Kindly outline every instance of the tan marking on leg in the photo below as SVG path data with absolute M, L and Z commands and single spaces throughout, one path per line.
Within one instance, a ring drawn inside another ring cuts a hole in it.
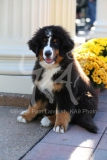
M 45 43 L 47 40 L 46 38 L 43 39 Z
M 42 113 L 45 108 L 45 107 L 47 104 L 47 102 L 44 102 L 44 103 L 41 101 L 37 101 L 37 103 L 33 106 L 29 106 L 28 110 L 21 116 L 28 122 L 32 121 L 34 117 L 35 118 L 38 114 Z
M 56 116 L 55 127 L 59 126 L 65 130 L 63 131 L 66 131 L 69 123 L 71 119 L 70 113 L 66 111 L 62 112 L 58 112 L 58 110 L 56 110 Z
M 53 116 L 48 116 L 48 118 L 51 122 L 51 125 L 54 125 L 55 124 L 56 116 L 57 115 L 51 115 Z

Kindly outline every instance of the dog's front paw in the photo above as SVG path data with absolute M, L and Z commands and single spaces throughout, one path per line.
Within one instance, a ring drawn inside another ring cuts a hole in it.
M 18 122 L 27 123 L 26 119 L 24 118 L 22 117 L 24 116 L 18 116 L 17 119 Z
M 57 132 L 58 133 L 64 133 L 65 131 L 64 127 L 62 126 L 54 126 L 53 131 Z
M 26 113 L 27 113 L 27 110 L 23 111 L 22 111 L 20 115 L 20 116 L 17 117 L 17 121 L 23 123 L 27 123 L 26 119 L 22 116 Z
M 51 125 L 51 121 L 47 118 L 49 117 L 44 117 L 43 119 L 42 117 L 41 124 L 43 127 L 47 127 Z

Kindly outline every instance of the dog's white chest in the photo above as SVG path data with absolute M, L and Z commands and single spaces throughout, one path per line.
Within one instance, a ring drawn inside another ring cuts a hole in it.
M 36 83 L 37 87 L 38 85 L 39 91 L 40 89 L 43 93 L 44 90 L 49 90 L 47 91 L 51 93 L 53 89 L 53 85 L 54 83 L 52 79 L 52 76 L 60 70 L 60 67 L 57 67 L 55 68 L 48 69 L 43 73 L 42 78 L 39 82 Z

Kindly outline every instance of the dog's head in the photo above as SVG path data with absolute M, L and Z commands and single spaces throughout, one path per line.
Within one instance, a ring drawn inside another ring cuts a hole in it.
M 74 42 L 71 39 L 69 35 L 62 27 L 58 26 L 47 26 L 38 30 L 34 36 L 31 40 L 29 40 L 28 44 L 30 49 L 35 53 L 43 67 L 46 64 L 50 65 L 55 64 L 61 63 L 60 62 L 69 51 L 71 51 L 71 48 L 72 50 L 74 46 Z

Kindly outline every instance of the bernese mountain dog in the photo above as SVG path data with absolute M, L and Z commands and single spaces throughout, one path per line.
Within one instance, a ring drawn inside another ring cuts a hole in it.
M 34 88 L 31 100 L 29 106 L 27 110 L 22 112 L 20 116 L 16 119 L 20 122 L 26 123 L 32 121 L 40 112 L 45 114 L 41 121 L 41 126 L 47 127 L 53 124 L 53 131 L 60 133 L 64 133 L 67 129 L 69 123 L 77 124 L 84 128 L 90 132 L 97 133 L 98 129 L 93 120 L 93 118 L 97 111 L 98 102 L 98 98 L 89 79 L 85 74 L 77 61 L 74 57 L 71 51 L 74 47 L 74 43 L 70 36 L 66 30 L 60 26 L 50 25 L 52 26 L 47 26 L 40 28 L 28 42 L 29 48 L 35 53 L 37 58 L 32 74 L 32 79 L 35 87 Z

